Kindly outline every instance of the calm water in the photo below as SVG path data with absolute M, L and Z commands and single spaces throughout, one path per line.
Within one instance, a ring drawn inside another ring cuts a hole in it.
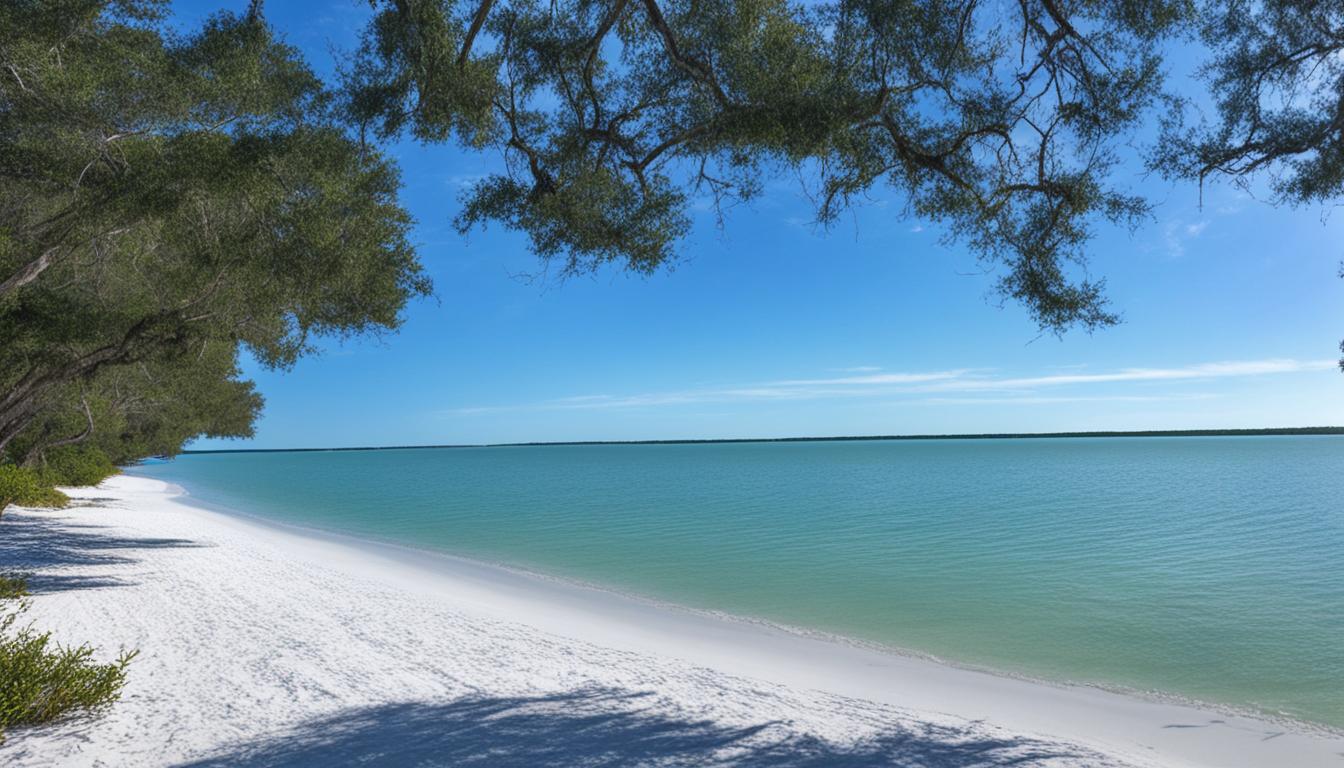
M 737 613 L 932 653 L 946 659 L 1041 677 L 1164 691 L 1344 726 L 1344 437 L 1234 437 L 548 447 L 200 455 L 134 470 L 182 484 L 200 499 L 275 519 L 523 566 L 693 606 Z

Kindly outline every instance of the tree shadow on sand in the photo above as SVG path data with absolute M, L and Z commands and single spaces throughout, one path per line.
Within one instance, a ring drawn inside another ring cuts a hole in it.
M 64 568 L 130 564 L 139 561 L 134 555 L 138 550 L 207 546 L 187 539 L 119 536 L 102 526 L 73 522 L 71 518 L 55 513 L 7 513 L 0 517 L 0 572 L 26 573 L 30 592 L 37 593 L 120 586 L 132 583 L 118 577 L 85 573 L 76 575 L 47 572 Z
M 446 703 L 401 703 L 350 710 L 230 748 L 205 759 L 184 764 L 179 768 L 290 768 L 310 766 L 488 766 L 498 768 L 657 766 L 737 766 L 743 768 L 820 768 L 824 766 L 926 768 L 961 768 L 1072 764 L 1103 765 L 1106 759 L 1059 744 L 1027 739 L 1001 738 L 964 729 L 927 725 L 892 729 L 849 746 L 798 734 L 777 721 L 738 728 L 657 711 L 652 694 L 592 689 L 554 695 L 533 697 L 470 697 Z

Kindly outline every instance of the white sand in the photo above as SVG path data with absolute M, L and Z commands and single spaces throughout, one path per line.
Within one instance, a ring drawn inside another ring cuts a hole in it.
M 87 505 L 54 512 L 10 510 L 0 522 L 0 570 L 33 570 L 32 621 L 67 641 L 93 641 L 108 658 L 121 646 L 140 648 L 123 700 L 101 718 L 12 733 L 0 756 L 5 766 L 304 765 L 659 766 L 950 766 L 1073 765 L 1344 766 L 1344 740 L 1245 718 L 1081 688 L 1059 687 L 999 677 L 702 615 L 460 560 L 286 529 L 189 506 L 169 485 L 144 478 L 118 477 L 95 489 L 72 493 Z

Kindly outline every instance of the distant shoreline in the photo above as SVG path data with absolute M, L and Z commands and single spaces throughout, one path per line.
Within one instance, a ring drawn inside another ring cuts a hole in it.
M 964 440 L 1080 438 L 1263 436 L 1344 435 L 1344 426 L 1322 426 L 1249 429 L 1094 431 L 1027 433 L 932 434 L 900 435 L 808 436 L 773 438 L 674 439 L 587 441 L 544 441 L 503 443 L 325 447 L 257 448 L 183 450 L 183 454 L 319 452 L 446 449 L 451 448 L 482 448 L 615 445 L 739 444 L 744 443 L 883 441 Z

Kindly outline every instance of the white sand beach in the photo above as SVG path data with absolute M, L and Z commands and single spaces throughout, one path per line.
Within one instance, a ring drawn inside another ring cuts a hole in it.
M 648 603 L 605 592 L 448 557 L 283 528 L 192 506 L 171 485 L 124 475 L 72 494 L 77 506 L 57 511 L 8 510 L 0 524 L 0 570 L 32 572 L 31 621 L 67 642 L 93 642 L 107 658 L 120 647 L 140 648 L 122 701 L 100 718 L 11 733 L 0 759 L 5 766 L 336 766 L 340 765 L 487 766 L 880 766 L 1344 766 L 1344 738 L 1240 716 L 1080 687 L 1061 687 L 1002 677 Z

